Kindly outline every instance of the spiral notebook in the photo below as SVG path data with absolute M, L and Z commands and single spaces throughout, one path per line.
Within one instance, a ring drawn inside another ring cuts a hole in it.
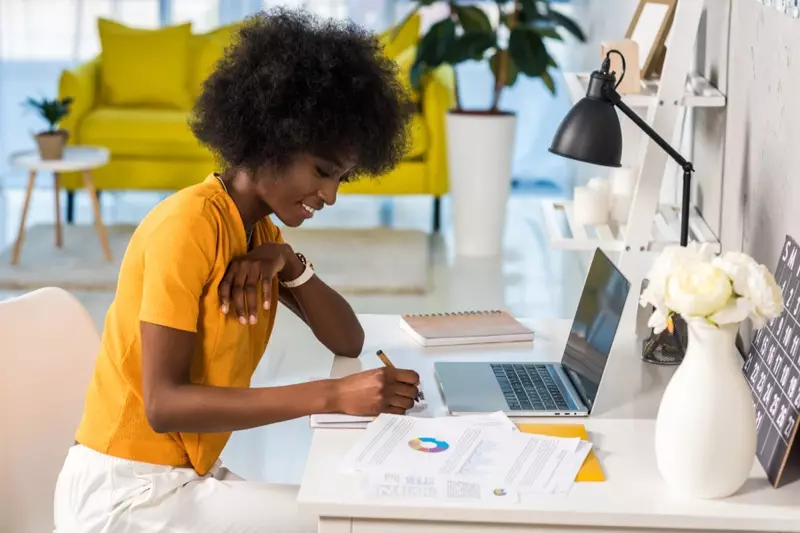
M 418 315 L 402 315 L 400 323 L 400 327 L 422 346 L 429 346 L 456 345 L 532 341 L 534 332 L 521 323 L 505 310 L 487 310 L 485 311 L 472 311 Z

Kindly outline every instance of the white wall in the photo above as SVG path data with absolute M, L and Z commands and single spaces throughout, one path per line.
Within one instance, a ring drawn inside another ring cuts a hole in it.
M 705 69 L 727 82 L 727 120 L 709 116 L 698 124 L 696 152 L 701 156 L 703 141 L 720 134 L 725 135 L 724 170 L 720 236 L 724 250 L 744 250 L 773 269 L 786 233 L 800 240 L 800 211 L 796 206 L 800 196 L 800 22 L 754 0 L 710 0 L 715 13 L 709 12 L 709 29 L 705 39 L 712 44 L 724 38 L 713 26 L 730 6 L 730 53 L 727 61 L 710 50 L 705 58 Z M 710 199 L 715 191 L 703 191 L 701 186 L 701 194 Z

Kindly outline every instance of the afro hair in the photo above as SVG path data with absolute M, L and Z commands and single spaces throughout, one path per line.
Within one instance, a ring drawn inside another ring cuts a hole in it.
M 346 157 L 355 159 L 355 167 L 348 177 L 381 175 L 393 169 L 405 155 L 410 104 L 408 96 L 398 77 L 396 64 L 383 54 L 382 47 L 375 35 L 351 22 L 319 18 L 307 12 L 278 8 L 251 17 L 244 22 L 235 39 L 204 84 L 191 116 L 190 125 L 195 136 L 214 153 L 224 166 L 238 166 L 255 169 L 267 163 L 282 165 L 298 154 L 303 153 L 339 162 Z

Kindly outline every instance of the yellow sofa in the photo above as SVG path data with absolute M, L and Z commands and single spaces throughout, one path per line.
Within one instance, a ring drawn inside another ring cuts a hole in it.
M 186 106 L 115 105 L 105 96 L 111 92 L 101 86 L 101 77 L 104 67 L 104 55 L 111 56 L 110 51 L 61 74 L 59 85 L 59 98 L 70 97 L 74 99 L 70 115 L 62 121 L 61 126 L 70 132 L 69 144 L 106 146 L 111 154 L 110 164 L 92 171 L 97 190 L 177 190 L 200 181 L 216 167 L 211 153 L 195 140 L 187 123 L 191 103 L 199 92 L 201 83 L 224 48 L 218 41 L 234 34 L 229 26 L 207 34 L 192 34 L 190 48 L 189 98 Z M 442 67 L 428 77 L 420 94 L 416 94 L 417 110 L 412 118 L 410 150 L 405 159 L 394 171 L 379 178 L 347 184 L 342 187 L 341 193 L 380 195 L 429 195 L 435 198 L 434 228 L 438 228 L 439 197 L 448 192 L 448 183 L 445 132 L 445 115 L 452 106 L 454 99 L 452 68 Z M 408 32 L 418 29 L 418 25 L 411 30 L 401 29 L 401 33 L 393 41 L 384 35 L 386 53 L 395 59 L 406 73 L 414 56 L 416 36 Z M 73 221 L 74 191 L 83 187 L 78 174 L 63 174 L 62 185 L 68 191 L 67 220 Z M 130 29 L 108 21 L 100 22 L 115 31 L 147 31 Z M 209 42 L 214 39 L 218 45 L 212 49 L 217 57 L 209 57 Z M 123 85 L 123 91 L 129 91 L 129 85 Z M 120 65 L 114 64 L 115 71 L 120 71 Z

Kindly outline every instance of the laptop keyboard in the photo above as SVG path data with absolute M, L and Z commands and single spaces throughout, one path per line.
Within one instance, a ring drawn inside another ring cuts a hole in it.
M 569 405 L 548 370 L 548 366 L 540 364 L 492 364 L 491 366 L 509 406 L 512 411 L 532 411 L 569 410 Z

